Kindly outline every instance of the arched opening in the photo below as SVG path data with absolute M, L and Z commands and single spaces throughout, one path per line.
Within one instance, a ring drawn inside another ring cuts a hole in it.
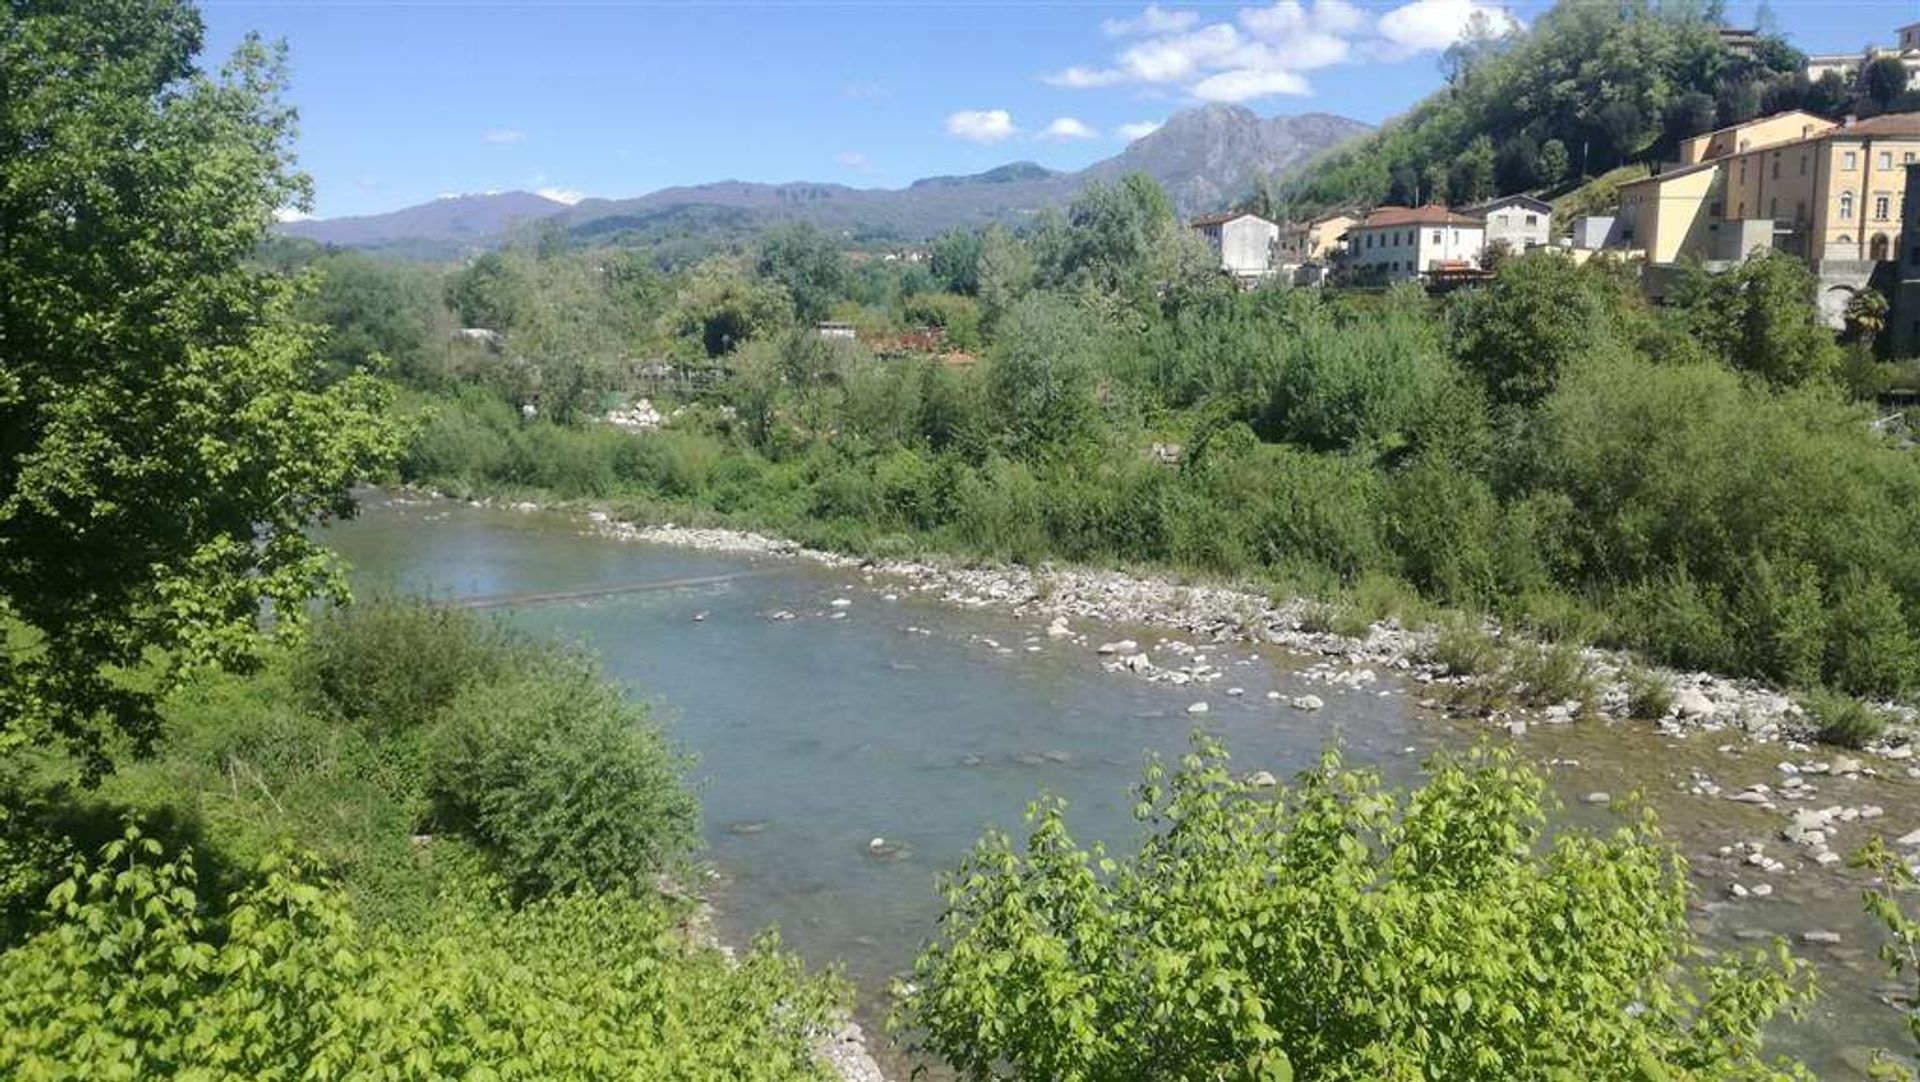
M 1876 233 L 1869 242 L 1869 260 L 1877 262 L 1883 262 L 1890 259 L 1890 243 L 1888 235 L 1883 233 Z

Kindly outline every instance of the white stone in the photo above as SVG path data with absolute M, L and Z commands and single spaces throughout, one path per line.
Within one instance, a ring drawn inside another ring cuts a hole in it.
M 1187 707 L 1186 712 L 1191 715 L 1206 714 L 1209 710 L 1209 704 L 1204 701 L 1198 701 L 1191 704 Z
M 1305 711 L 1315 711 L 1324 707 L 1324 701 L 1316 695 L 1308 694 L 1294 698 L 1290 703 L 1294 708 Z
M 1715 704 L 1702 692 L 1695 688 L 1682 688 L 1673 695 L 1674 707 L 1682 718 L 1694 719 L 1709 718 L 1715 713 Z
M 836 608 L 846 608 L 852 605 L 852 600 L 845 598 L 835 598 L 830 603 L 831 607 Z

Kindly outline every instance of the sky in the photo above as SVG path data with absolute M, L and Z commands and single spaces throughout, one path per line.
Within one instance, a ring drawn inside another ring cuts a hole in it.
M 325 217 L 383 212 L 453 193 L 525 189 L 564 199 L 634 196 L 667 186 L 722 180 L 839 182 L 865 187 L 899 187 L 925 175 L 975 172 L 1018 159 L 1073 170 L 1113 154 L 1174 112 L 1206 101 L 1242 104 L 1264 116 L 1322 111 L 1378 124 L 1440 85 L 1438 58 L 1475 11 L 1528 26 L 1551 4 L 1510 0 L 1299 0 L 1159 5 L 971 0 L 933 4 L 856 0 L 700 4 L 614 0 L 443 2 L 436 0 L 308 0 L 274 3 L 205 1 L 209 67 L 252 30 L 288 43 L 292 72 L 287 98 L 300 111 L 299 159 L 316 186 L 312 213 Z M 1770 0 L 1780 30 L 1808 52 L 1848 51 L 1893 39 L 1894 27 L 1920 16 L 1917 0 Z M 1732 22 L 1750 21 L 1753 2 L 1729 3 Z

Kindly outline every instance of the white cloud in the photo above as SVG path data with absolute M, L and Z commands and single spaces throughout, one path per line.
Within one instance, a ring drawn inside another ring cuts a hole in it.
M 1046 76 L 1043 81 L 1055 86 L 1077 89 L 1083 89 L 1107 86 L 1127 80 L 1127 73 L 1114 69 L 1098 69 L 1074 66 Z
M 274 221 L 281 223 L 291 223 L 312 220 L 314 216 L 312 214 L 294 207 L 281 207 L 273 211 L 272 216 Z
M 571 206 L 586 198 L 586 193 L 576 189 L 553 187 L 540 187 L 535 190 L 536 195 Z
M 1192 86 L 1190 90 L 1194 97 L 1205 102 L 1240 103 L 1276 95 L 1310 95 L 1311 88 L 1305 79 L 1296 73 L 1280 70 L 1239 69 L 1213 75 Z
M 1055 140 L 1083 140 L 1097 138 L 1099 133 L 1088 125 L 1076 118 L 1063 116 L 1052 120 L 1036 138 Z
M 965 140 L 982 143 L 995 143 L 1015 135 L 1018 131 L 1009 112 L 1004 109 L 964 110 L 950 114 L 945 121 L 945 128 L 950 134 Z
M 1166 89 L 1200 101 L 1243 102 L 1276 95 L 1311 95 L 1307 73 L 1358 60 L 1394 61 L 1446 47 L 1459 39 L 1474 18 L 1483 16 L 1497 33 L 1522 26 L 1490 0 L 1409 0 L 1376 19 L 1355 0 L 1277 0 L 1266 5 L 1239 9 L 1233 18 L 1205 23 L 1196 12 L 1149 6 L 1136 18 L 1103 21 L 1102 30 L 1110 37 L 1124 38 L 1106 64 L 1075 64 L 1042 77 L 1047 84 L 1074 90 L 1131 85 L 1137 97 Z
M 1519 22 L 1504 10 L 1478 0 L 1415 0 L 1381 15 L 1377 31 L 1389 47 L 1388 55 L 1407 56 L 1420 52 L 1444 50 L 1459 40 L 1476 15 L 1484 15 L 1492 31 L 1499 33 L 1520 27 Z
M 1187 30 L 1198 24 L 1201 15 L 1192 11 L 1172 11 L 1150 4 L 1137 19 L 1108 19 L 1103 21 L 1102 28 L 1107 35 L 1117 37 L 1151 34 L 1175 33 Z
M 525 139 L 525 133 L 521 130 L 509 128 L 489 129 L 481 134 L 481 143 L 496 145 L 506 145 L 519 143 Z
M 841 165 L 856 169 L 863 169 L 869 167 L 869 160 L 864 153 L 853 151 L 844 151 L 836 154 L 836 159 Z
M 1161 122 L 1142 121 L 1123 124 L 1115 129 L 1116 134 L 1129 142 L 1145 137 L 1161 127 Z

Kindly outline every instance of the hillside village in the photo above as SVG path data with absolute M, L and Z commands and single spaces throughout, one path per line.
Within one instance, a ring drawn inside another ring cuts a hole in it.
M 1661 302 L 1687 265 L 1717 272 L 1764 252 L 1787 253 L 1807 263 L 1817 277 L 1820 320 L 1835 330 L 1843 328 L 1847 303 L 1861 289 L 1877 290 L 1888 300 L 1890 349 L 1900 356 L 1920 349 L 1920 111 L 1833 120 L 1797 108 L 1746 120 L 1681 140 L 1676 158 L 1618 185 L 1613 206 L 1557 221 L 1544 193 L 1518 193 L 1453 207 L 1436 203 L 1336 209 L 1302 221 L 1275 221 L 1248 210 L 1196 218 L 1189 224 L 1216 252 L 1222 272 L 1249 286 L 1275 280 L 1299 286 L 1376 286 L 1417 279 L 1437 292 L 1486 280 L 1503 255 L 1550 248 L 1579 263 L 1598 257 L 1636 265 L 1647 297 Z M 1876 62 L 1901 68 L 1909 91 L 1920 89 L 1920 22 L 1898 28 L 1896 47 L 1806 58 L 1805 77 L 1860 81 Z M 1751 31 L 1721 30 L 1721 40 L 1736 54 L 1753 49 L 1756 39 Z

